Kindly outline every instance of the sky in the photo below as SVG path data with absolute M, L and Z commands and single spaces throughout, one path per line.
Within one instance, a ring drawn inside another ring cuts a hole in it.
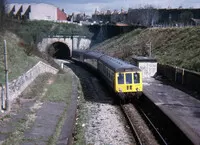
M 153 7 L 162 8 L 169 8 L 167 7 L 173 8 L 177 8 L 180 6 L 182 6 L 184 8 L 191 8 L 189 7 L 196 8 L 200 8 L 200 0 L 7 0 L 9 4 L 10 3 L 45 3 L 52 4 L 60 8 L 60 9 L 64 9 L 67 14 L 71 14 L 72 12 L 79 13 L 85 13 L 91 15 L 95 10 L 96 9 L 100 11 L 104 11 L 109 9 L 111 10 L 118 9 L 116 10 L 121 10 L 122 7 L 124 10 L 128 10 L 128 8 L 138 8 L 148 4 L 155 6 Z

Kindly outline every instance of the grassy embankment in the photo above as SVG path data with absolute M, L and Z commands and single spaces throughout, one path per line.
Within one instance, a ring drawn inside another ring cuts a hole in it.
M 8 65 L 9 71 L 9 79 L 10 81 L 17 78 L 19 76 L 26 71 L 27 71 L 32 67 L 40 60 L 38 57 L 34 56 L 29 56 L 25 53 L 24 48 L 19 45 L 20 39 L 14 34 L 10 32 L 5 32 L 5 34 L 4 35 L 0 35 L 0 55 L 0 83 L 4 84 L 4 79 L 5 81 L 4 75 L 5 77 L 4 68 L 4 44 L 3 40 L 6 40 L 7 42 Z
M 63 111 L 58 120 L 54 134 L 50 136 L 47 144 L 52 145 L 56 144 L 66 117 L 67 117 L 67 113 L 66 115 L 68 105 L 71 101 L 72 79 L 73 74 L 69 71 L 68 74 L 59 74 L 56 76 L 48 73 L 40 75 L 22 94 L 20 97 L 22 99 L 35 99 L 37 100 L 34 104 L 30 109 L 30 111 L 26 110 L 17 109 L 17 113 L 22 114 L 20 113 L 25 113 L 24 117 L 19 120 L 13 121 L 9 123 L 13 126 L 12 132 L 0 132 L 0 134 L 4 134 L 8 136 L 8 138 L 4 141 L 4 145 L 16 144 L 20 144 L 23 142 L 27 142 L 34 143 L 38 141 L 39 141 L 39 139 L 31 138 L 25 138 L 24 133 L 32 127 L 37 117 L 37 113 L 41 106 L 44 102 L 58 102 L 66 103 L 66 106 Z M 9 120 L 13 118 L 12 115 L 8 115 L 2 118 L 1 117 L 1 121 L 5 121 L 9 122 Z M 15 107 L 15 109 L 17 108 L 19 107 Z M 19 104 L 21 104 L 20 101 Z
M 31 68 L 34 65 L 40 60 L 43 60 L 38 57 L 45 58 L 51 64 L 52 60 L 48 56 L 44 56 L 44 54 L 40 54 L 37 50 L 37 43 L 41 41 L 44 37 L 46 37 L 54 35 L 72 35 L 72 33 L 77 36 L 77 34 L 86 36 L 90 39 L 92 37 L 92 33 L 90 33 L 87 27 L 75 25 L 71 24 L 59 23 L 44 21 L 31 21 L 18 23 L 10 21 L 6 32 L 4 33 L 0 33 L 0 49 L 0 56 L 1 54 L 0 61 L 0 72 L 2 72 L 0 76 L 0 83 L 4 83 L 4 65 L 3 58 L 4 60 L 3 53 L 3 39 L 7 40 L 8 57 L 9 75 L 9 80 L 12 80 L 16 78 L 24 72 Z
M 97 49 L 103 51 L 107 53 L 121 58 L 130 61 L 132 55 L 139 55 L 148 56 L 149 52 L 149 48 L 146 44 L 150 42 L 152 43 L 152 56 L 156 58 L 159 63 L 172 65 L 196 71 L 200 71 L 200 27 L 188 27 L 184 28 L 152 28 L 141 30 L 142 29 L 135 30 L 129 33 L 109 39 L 98 45 L 92 49 Z
M 39 51 L 36 51 L 36 44 L 43 38 L 49 35 L 62 34 L 71 35 L 71 33 L 76 34 L 85 35 L 90 38 L 91 34 L 86 27 L 81 27 L 77 25 L 66 24 L 62 24 L 50 22 L 40 21 L 34 21 L 32 22 L 28 22 L 15 24 L 12 28 L 6 31 L 4 35 L 0 37 L 1 42 L 5 39 L 7 40 L 8 56 L 9 76 L 9 80 L 11 81 L 16 78 L 29 69 L 34 65 L 40 60 L 47 62 L 47 60 L 40 59 L 41 54 L 38 55 Z M 44 74 L 38 77 L 33 85 L 29 87 L 27 93 L 23 94 L 21 97 L 25 99 L 36 99 L 37 101 L 35 106 L 41 102 L 51 101 L 52 102 L 64 102 L 69 105 L 71 99 L 72 81 L 72 74 L 62 72 L 55 76 L 53 76 L 54 80 L 53 84 L 48 84 L 48 79 L 53 77 L 48 74 Z M 4 143 L 5 144 L 20 144 L 24 139 L 24 133 L 34 122 L 37 116 L 36 115 L 38 108 L 34 108 L 31 112 L 27 112 L 24 118 L 16 122 L 14 120 L 11 125 L 16 126 L 12 132 L 8 133 L 8 137 Z M 48 144 L 56 144 L 59 135 L 66 116 L 67 109 L 67 105 L 59 119 L 57 123 L 56 129 L 54 134 L 49 139 Z M 1 52 L 1 56 L 0 60 L 1 64 L 0 66 L 1 76 L 0 81 L 4 84 L 4 78 L 3 55 L 3 44 L 4 43 L 0 43 Z M 5 117 L 1 118 L 2 122 L 5 119 L 9 120 L 11 119 L 10 115 L 6 115 Z

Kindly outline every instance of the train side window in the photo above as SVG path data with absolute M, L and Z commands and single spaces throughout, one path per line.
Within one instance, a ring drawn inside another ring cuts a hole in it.
M 134 73 L 134 82 L 135 84 L 140 83 L 140 78 L 139 73 Z
M 119 72 L 118 80 L 118 84 L 124 84 L 124 74 L 120 73 Z
M 132 84 L 132 73 L 126 73 L 126 84 Z

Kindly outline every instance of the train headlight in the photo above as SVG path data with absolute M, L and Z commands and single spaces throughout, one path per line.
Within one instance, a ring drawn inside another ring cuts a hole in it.
M 119 92 L 122 92 L 122 90 L 123 89 L 119 88 Z

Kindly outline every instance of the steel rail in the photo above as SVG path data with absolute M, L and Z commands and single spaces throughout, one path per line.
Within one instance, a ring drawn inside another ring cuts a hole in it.
M 156 128 L 149 118 L 141 108 L 139 108 L 142 113 L 149 123 L 154 130 L 157 134 L 163 143 L 164 145 L 168 145 L 164 138 L 162 136 L 159 132 L 157 128 L 156 130 Z
M 136 129 L 132 123 L 132 122 L 128 114 L 127 114 L 125 110 L 125 105 L 124 107 L 121 103 L 120 106 L 122 108 L 123 112 L 128 120 L 129 124 L 131 125 L 132 131 L 135 135 L 136 137 L 136 141 L 139 145 L 143 145 L 143 144 L 138 133 Z

